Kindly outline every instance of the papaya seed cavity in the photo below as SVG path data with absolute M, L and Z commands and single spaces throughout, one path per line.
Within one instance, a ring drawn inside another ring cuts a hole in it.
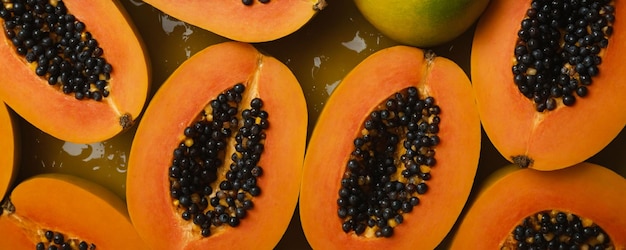
M 97 41 L 88 30 L 86 24 L 74 16 L 67 8 L 62 0 L 46 1 L 22 1 L 6 0 L 0 6 L 0 16 L 4 21 L 3 29 L 6 38 L 15 49 L 16 54 L 25 59 L 26 63 L 33 69 L 34 73 L 50 85 L 57 88 L 65 94 L 72 95 L 79 100 L 90 100 L 101 101 L 110 95 L 109 81 L 114 67 L 103 57 L 104 51 Z
M 381 237 L 392 237 L 395 227 L 402 223 L 406 214 L 412 211 L 414 206 L 418 205 L 421 196 L 427 193 L 428 189 L 427 181 L 431 179 L 431 170 L 436 166 L 435 149 L 440 142 L 438 134 L 439 130 L 441 108 L 437 106 L 433 97 L 420 97 L 418 88 L 410 87 L 394 94 L 378 106 L 364 121 L 361 135 L 354 140 L 354 147 L 342 179 L 337 201 L 339 218 L 343 221 L 342 228 L 345 233 L 353 231 L 358 235 Z
M 184 137 L 177 148 L 173 150 L 172 164 L 169 168 L 170 194 L 174 205 L 179 212 L 182 219 L 193 223 L 198 232 L 204 237 L 210 236 L 215 228 L 223 228 L 223 226 L 237 227 L 247 215 L 247 211 L 253 208 L 253 198 L 262 195 L 262 191 L 256 180 L 261 177 L 263 172 L 258 164 L 264 150 L 265 132 L 269 127 L 268 114 L 263 108 L 263 100 L 252 96 L 247 106 L 242 102 L 249 99 L 244 96 L 245 85 L 240 83 L 221 93 L 204 108 L 198 119 L 183 130 Z
M 600 68 L 603 52 L 608 45 L 613 31 L 613 26 L 616 16 L 614 2 L 609 0 L 591 1 L 569 1 L 555 2 L 534 0 L 526 13 L 526 17 L 520 22 L 520 28 L 517 33 L 518 39 L 514 48 L 513 80 L 517 86 L 520 93 L 533 102 L 538 112 L 555 110 L 559 105 L 573 106 L 579 98 L 583 98 L 588 95 L 590 86 L 596 76 L 600 74 Z
M 515 227 L 509 236 L 502 245 L 501 249 L 616 249 L 609 236 L 601 227 L 589 219 L 581 217 L 573 213 L 569 212 L 554 210 L 549 210 L 536 213 L 523 219 L 521 223 Z

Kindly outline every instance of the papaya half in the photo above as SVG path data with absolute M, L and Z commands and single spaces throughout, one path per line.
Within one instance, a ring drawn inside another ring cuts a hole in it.
M 207 47 L 184 62 L 166 81 L 151 100 L 134 137 L 129 158 L 126 195 L 131 219 L 143 239 L 154 249 L 196 249 L 215 248 L 268 249 L 277 245 L 287 227 L 296 208 L 307 134 L 307 111 L 303 92 L 296 78 L 286 66 L 274 58 L 260 53 L 250 44 L 238 42 L 226 42 Z
M 598 152 L 617 136 L 626 123 L 626 113 L 623 108 L 626 97 L 626 90 L 621 83 L 621 73 L 625 69 L 622 58 L 626 51 L 626 34 L 622 29 L 626 28 L 623 21 L 616 16 L 622 11 L 626 11 L 626 4 L 621 1 L 585 1 L 559 2 L 503 0 L 491 2 L 478 24 L 474 35 L 471 56 L 471 75 L 484 130 L 495 147 L 508 160 L 522 167 L 529 167 L 541 170 L 552 170 L 574 165 L 587 159 Z
M 224 0 L 207 2 L 203 1 L 157 0 L 146 0 L 145 2 L 171 16 L 219 35 L 236 41 L 247 42 L 263 42 L 275 40 L 293 33 L 307 23 L 315 14 L 326 6 L 326 0 L 290 0 L 286 1 L 268 0 Z
M 481 138 L 480 123 L 470 82 L 464 71 L 452 61 L 414 47 L 394 46 L 375 52 L 350 71 L 332 93 L 322 111 L 311 136 L 305 158 L 299 205 L 301 222 L 307 240 L 314 249 L 370 249 L 435 248 L 452 228 L 469 195 L 477 169 Z
M 17 174 L 17 165 L 18 153 L 17 147 L 18 140 L 15 138 L 18 136 L 15 122 L 6 106 L 0 102 L 0 154 L 3 156 L 0 156 L 0 197 L 3 197 L 13 181 Z
M 131 126 L 142 110 L 146 100 L 149 86 L 149 64 L 142 42 L 122 5 L 116 1 L 105 1 L 89 2 L 72 0 L 56 1 L 4 1 L 0 7 L 0 16 L 3 20 L 3 35 L 0 44 L 0 59 L 3 69 L 0 73 L 0 99 L 4 100 L 16 113 L 41 130 L 59 139 L 79 143 L 88 143 L 106 140 Z
M 0 249 L 133 249 L 147 249 L 131 223 L 124 202 L 108 190 L 90 181 L 69 175 L 61 174 L 41 174 L 33 177 L 22 182 L 15 187 L 8 198 L 3 203 L 0 218 L 0 233 L 3 239 L 0 243 Z M 48 248 L 54 245 L 58 248 Z M 67 244 L 71 248 L 64 248 Z
M 481 249 L 566 249 L 624 249 L 626 245 L 626 235 L 623 230 L 626 226 L 626 217 L 622 211 L 626 202 L 626 179 L 611 170 L 599 165 L 583 162 L 567 168 L 551 171 L 540 171 L 532 169 L 509 168 L 488 179 L 488 184 L 483 187 L 463 218 L 452 242 L 451 249 L 462 249 L 469 247 Z

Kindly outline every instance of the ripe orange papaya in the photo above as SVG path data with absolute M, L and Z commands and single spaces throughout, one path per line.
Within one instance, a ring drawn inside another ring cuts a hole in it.
M 124 8 L 116 1 L 106 1 L 90 2 L 71 0 L 6 2 L 0 7 L 0 17 L 4 20 L 2 42 L 0 42 L 0 61 L 4 67 L 0 74 L 0 98 L 18 114 L 42 131 L 62 140 L 80 143 L 88 143 L 106 140 L 131 126 L 142 110 L 146 100 L 149 86 L 149 64 L 142 42 Z
M 90 181 L 69 175 L 61 174 L 43 174 L 27 179 L 16 186 L 6 200 L 3 201 L 0 219 L 0 232 L 3 236 L 0 246 L 1 249 L 54 249 L 48 247 L 55 246 L 60 250 L 67 245 L 72 249 L 147 249 L 131 223 L 124 202 L 108 190 Z
M 451 245 L 451 249 L 461 249 L 470 246 L 480 249 L 517 249 L 534 247 L 546 249 L 555 248 L 622 249 L 626 246 L 626 236 L 623 231 L 626 226 L 626 217 L 622 211 L 626 201 L 626 179 L 614 172 L 602 166 L 583 162 L 567 168 L 551 171 L 540 171 L 532 169 L 521 169 L 517 167 L 509 167 L 496 173 L 488 179 L 462 220 Z
M 307 111 L 303 92 L 296 78 L 286 66 L 274 58 L 260 53 L 252 45 L 238 42 L 227 42 L 210 46 L 194 55 L 180 66 L 161 87 L 149 104 L 135 135 L 129 157 L 126 195 L 131 218 L 139 233 L 152 249 L 249 248 L 271 248 L 276 245 L 287 228 L 296 206 L 300 183 L 307 129 Z
M 469 79 L 463 70 L 452 61 L 414 47 L 394 46 L 374 53 L 352 69 L 332 93 L 315 126 L 306 153 L 299 205 L 301 223 L 307 239 L 313 248 L 326 249 L 353 248 L 357 249 L 404 248 L 416 248 L 431 249 L 437 246 L 454 225 L 468 197 L 477 170 L 481 138 L 480 123 Z
M 326 0 L 283 1 L 257 0 L 225 1 L 214 1 L 210 2 L 196 1 L 161 0 L 148 0 L 144 1 L 167 14 L 186 22 L 230 39 L 243 42 L 263 42 L 275 40 L 295 32 L 308 22 L 315 14 L 326 6 Z
M 18 157 L 19 140 L 16 138 L 19 136 L 15 122 L 6 106 L 0 102 L 0 151 L 2 156 L 0 156 L 0 197 L 4 197 L 6 192 L 17 175 Z
M 495 147 L 504 157 L 522 167 L 529 167 L 542 170 L 551 170 L 567 167 L 584 161 L 604 148 L 626 126 L 626 114 L 623 110 L 626 90 L 620 83 L 624 65 L 620 57 L 626 52 L 626 34 L 620 30 L 626 28 L 616 15 L 626 9 L 626 4 L 618 1 L 581 1 L 553 4 L 549 2 L 505 0 L 492 1 L 477 25 L 472 45 L 471 62 L 471 75 L 484 130 Z

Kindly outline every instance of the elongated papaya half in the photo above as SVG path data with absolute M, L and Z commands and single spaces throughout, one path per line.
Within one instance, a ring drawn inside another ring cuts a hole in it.
M 127 199 L 131 219 L 142 237 L 154 249 L 270 249 L 278 243 L 290 222 L 297 202 L 307 134 L 307 111 L 303 92 L 296 78 L 284 64 L 272 57 L 262 54 L 249 44 L 237 42 L 227 42 L 211 46 L 199 52 L 182 64 L 160 88 L 148 106 L 135 135 L 129 158 L 127 180 Z
M 108 190 L 92 182 L 73 176 L 62 174 L 44 174 L 30 178 L 17 185 L 11 193 L 10 197 L 3 202 L 0 218 L 0 233 L 3 239 L 0 243 L 0 249 L 112 249 L 147 249 L 145 245 L 130 222 L 125 204 L 121 199 Z
M 18 140 L 16 139 L 17 135 L 17 127 L 14 120 L 9 112 L 9 111 L 4 103 L 0 102 L 0 197 L 4 197 L 7 190 L 13 181 L 17 173 L 17 162 L 18 152 L 17 147 Z
M 499 152 L 510 161 L 522 167 L 529 167 L 541 170 L 552 170 L 570 166 L 585 160 L 601 150 L 619 133 L 626 123 L 626 114 L 623 109 L 626 98 L 626 89 L 622 85 L 622 73 L 626 68 L 621 57 L 626 53 L 626 34 L 624 22 L 617 17 L 619 12 L 626 11 L 626 3 L 619 1 L 564 1 L 556 2 L 532 0 L 504 0 L 491 2 L 477 26 L 473 42 L 471 58 L 471 74 L 483 126 L 489 138 Z
M 247 42 L 263 42 L 275 40 L 290 34 L 301 28 L 305 24 L 319 11 L 326 6 L 326 0 L 220 0 L 216 1 L 146 0 L 145 2 L 171 16 L 219 35 L 236 41 Z
M 302 227 L 309 243 L 316 249 L 400 249 L 407 248 L 434 249 L 451 229 L 467 200 L 477 169 L 481 138 L 480 123 L 469 79 L 460 67 L 448 59 L 409 46 L 395 46 L 374 53 L 354 68 L 335 89 L 321 113 L 307 148 L 299 204 Z
M 454 237 L 451 249 L 463 249 L 469 246 L 479 249 L 626 249 L 626 235 L 623 230 L 626 226 L 626 216 L 623 211 L 626 204 L 626 179 L 614 172 L 602 166 L 583 162 L 567 168 L 551 171 L 540 171 L 532 169 L 509 168 L 495 173 L 484 186 L 464 217 Z
M 4 66 L 0 73 L 0 98 L 21 116 L 36 127 L 49 134 L 62 140 L 80 143 L 87 143 L 106 140 L 132 125 L 135 118 L 140 114 L 146 101 L 149 84 L 149 65 L 140 39 L 122 5 L 116 1 L 99 1 L 91 2 L 76 0 L 26 1 L 8 0 L 0 4 L 0 17 L 3 21 L 3 34 L 0 43 L 0 63 Z

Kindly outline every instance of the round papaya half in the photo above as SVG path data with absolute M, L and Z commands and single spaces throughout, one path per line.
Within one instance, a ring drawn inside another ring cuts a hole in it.
M 81 178 L 63 174 L 44 174 L 30 178 L 17 185 L 8 198 L 3 203 L 0 218 L 0 233 L 3 239 L 0 243 L 0 249 L 139 249 L 147 249 L 145 245 L 130 222 L 125 204 L 120 198 L 101 186 Z
M 0 175 L 0 197 L 3 197 L 17 174 L 17 159 L 18 155 L 17 146 L 18 140 L 16 139 L 17 133 L 17 127 L 6 106 L 0 102 Z
M 480 123 L 470 82 L 464 71 L 451 60 L 409 46 L 394 46 L 374 53 L 359 64 L 347 75 L 333 92 L 321 113 L 307 148 L 299 204 L 302 227 L 309 243 L 316 249 L 331 249 L 352 248 L 356 249 L 409 248 L 431 249 L 436 247 L 450 230 L 457 219 L 469 195 L 477 169 L 481 138 Z
M 116 1 L 104 1 L 90 2 L 71 0 L 56 0 L 52 1 L 4 1 L 0 7 L 0 16 L 3 20 L 3 33 L 0 44 L 0 61 L 4 67 L 0 74 L 0 97 L 17 113 L 39 129 L 62 140 L 80 143 L 87 143 L 106 140 L 131 126 L 142 110 L 146 100 L 149 84 L 149 65 L 140 39 L 122 5 Z
M 626 4 L 620 1 L 565 1 L 561 2 L 504 0 L 492 1 L 478 23 L 473 42 L 471 58 L 471 75 L 483 126 L 490 140 L 504 157 L 522 167 L 529 167 L 541 170 L 552 170 L 570 166 L 585 160 L 605 147 L 623 128 L 626 123 L 626 113 L 623 108 L 626 97 L 626 90 L 621 83 L 621 73 L 625 69 L 622 58 L 626 51 L 626 35 L 624 21 L 617 17 L 621 11 L 626 11 Z
M 298 197 L 307 133 L 307 111 L 303 92 L 296 78 L 286 66 L 274 58 L 262 54 L 249 44 L 237 42 L 227 42 L 211 46 L 199 52 L 182 64 L 160 88 L 148 106 L 135 135 L 129 157 L 127 181 L 127 199 L 131 219 L 142 237 L 153 249 L 258 248 L 262 249 L 275 247 L 285 231 L 294 212 Z
M 290 0 L 286 1 L 276 0 L 224 0 L 207 2 L 203 1 L 157 0 L 146 0 L 145 2 L 171 16 L 219 35 L 236 41 L 247 42 L 263 42 L 275 40 L 295 32 L 310 20 L 315 14 L 326 6 L 326 0 Z
M 626 248 L 626 235 L 623 230 L 626 226 L 626 217 L 622 211 L 626 202 L 626 179 L 614 172 L 602 166 L 584 162 L 567 168 L 551 171 L 540 171 L 532 169 L 509 168 L 496 173 L 488 180 L 464 217 L 453 240 L 452 249 L 474 248 L 481 249 L 621 249 Z

